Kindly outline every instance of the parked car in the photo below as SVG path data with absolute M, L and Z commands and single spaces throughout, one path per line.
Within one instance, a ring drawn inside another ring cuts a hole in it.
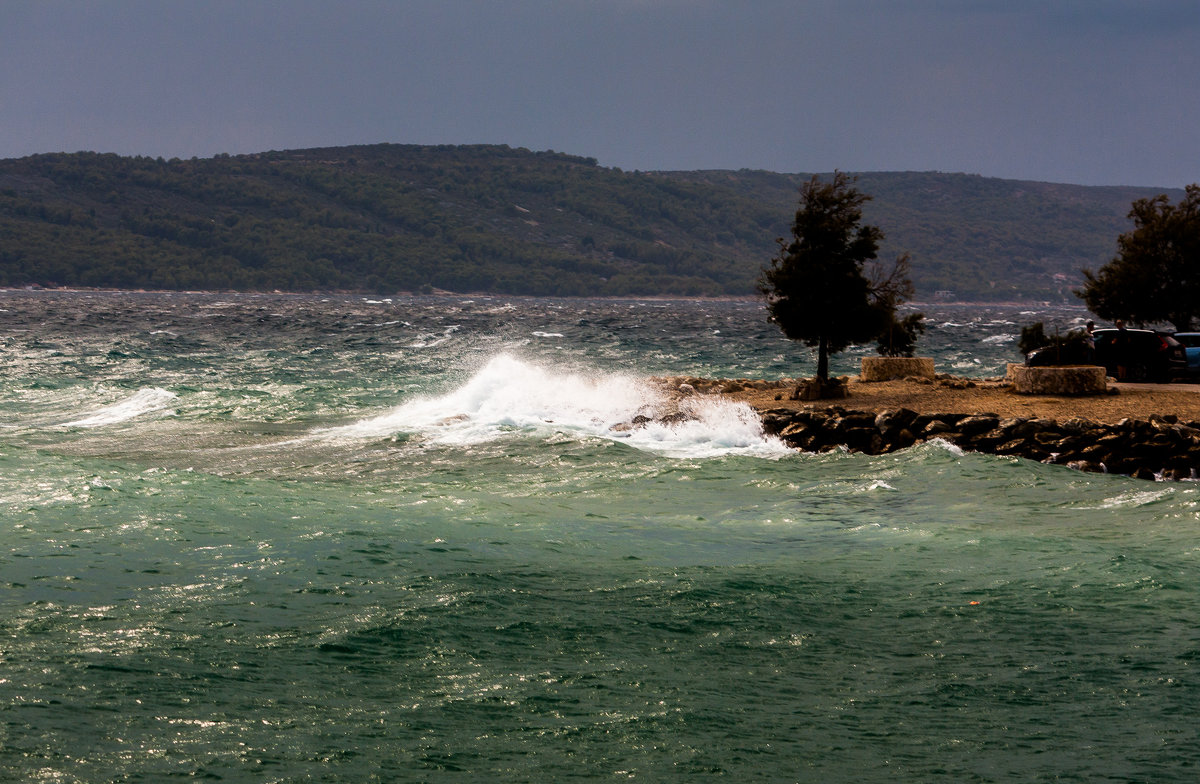
M 1200 374 L 1200 332 L 1184 332 L 1173 334 L 1174 339 L 1181 343 L 1185 350 L 1187 365 L 1187 370 L 1190 375 Z
M 1125 329 L 1128 347 L 1125 359 L 1125 381 L 1153 381 L 1165 383 L 1174 377 L 1186 374 L 1188 363 L 1183 344 L 1169 335 L 1145 329 Z M 1119 377 L 1120 349 L 1117 339 L 1121 330 L 1113 329 L 1094 330 L 1095 353 L 1091 358 L 1085 344 L 1079 342 L 1069 343 L 1063 346 L 1049 346 L 1030 352 L 1026 358 L 1026 366 L 1046 366 L 1062 364 L 1092 364 L 1104 366 L 1109 376 Z M 1200 342 L 1200 332 L 1196 337 Z

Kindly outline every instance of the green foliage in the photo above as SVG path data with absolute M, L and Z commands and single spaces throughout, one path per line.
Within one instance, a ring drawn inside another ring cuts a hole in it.
M 1125 319 L 1138 323 L 1171 322 L 1180 332 L 1189 330 L 1194 319 L 1200 316 L 1200 184 L 1186 187 L 1184 198 L 1174 207 L 1166 194 L 1135 201 L 1129 214 L 1135 227 L 1118 237 L 1118 254 L 1095 274 L 1084 269 L 1085 285 L 1078 294 L 1097 315 L 1110 320 Z
M 911 258 L 907 253 L 897 257 L 889 271 L 879 264 L 871 264 L 870 289 L 873 306 L 881 312 L 882 329 L 876 338 L 878 354 L 891 357 L 913 357 L 918 337 L 926 330 L 923 313 L 912 313 L 902 318 L 897 317 L 898 307 L 912 297 L 914 288 L 910 278 Z
M 929 172 L 879 172 L 858 174 L 858 186 L 874 198 L 864 206 L 864 220 L 888 228 L 879 250 L 881 258 L 910 251 L 916 260 L 911 275 L 919 302 L 946 298 L 961 301 L 1077 301 L 1071 291 L 1082 284 L 1081 268 L 1102 264 L 1112 256 L 1114 238 L 1129 227 L 1128 213 L 1130 201 L 1158 193 L 1155 189 L 1126 187 L 1092 187 L 986 178 L 976 175 Z M 808 176 L 744 170 L 672 173 L 673 177 L 730 188 L 747 197 L 763 200 L 781 211 L 794 204 L 796 188 Z
M 894 309 L 889 314 L 888 323 L 878 337 L 877 351 L 880 355 L 891 357 L 914 357 L 917 342 L 919 338 L 926 330 L 923 313 L 918 312 L 908 314 L 902 318 L 897 318 Z
M 1053 336 L 1045 334 L 1045 327 L 1043 322 L 1039 321 L 1021 328 L 1020 336 L 1018 342 L 1018 349 L 1023 355 L 1044 347 L 1058 347 L 1063 357 L 1070 358 L 1082 357 L 1087 355 L 1087 347 L 1088 335 L 1086 331 L 1081 329 L 1072 330 L 1064 334 L 1060 334 L 1056 331 Z
M 55 285 L 194 289 L 403 291 L 441 289 L 539 295 L 750 295 L 762 260 L 772 254 L 805 176 L 752 172 L 626 172 L 597 165 L 594 159 L 498 146 L 424 146 L 383 144 L 182 160 L 86 153 L 40 155 L 0 161 L 0 286 Z M 992 180 L 964 175 L 888 173 L 863 175 L 860 181 L 876 198 L 864 207 L 864 218 L 890 227 L 880 252 L 901 246 L 921 260 L 911 269 L 918 296 L 929 300 L 944 288 L 967 300 L 1064 299 L 1079 282 L 1077 269 L 1111 257 L 1112 238 L 1127 228 L 1128 203 L 1146 192 Z
M 1050 340 L 1046 335 L 1044 329 L 1044 322 L 1039 321 L 1021 328 L 1018 344 L 1018 349 L 1023 355 L 1050 344 Z
M 800 188 L 800 204 L 795 214 L 791 240 L 778 239 L 780 251 L 760 276 L 759 290 L 766 302 L 771 320 L 779 326 L 787 337 L 818 348 L 817 376 L 823 384 L 828 378 L 828 357 L 853 343 L 874 339 L 882 327 L 880 310 L 873 301 L 870 281 L 863 275 L 863 263 L 875 258 L 882 233 L 877 227 L 861 224 L 862 206 L 870 197 L 853 188 L 854 179 L 838 171 L 827 184 L 814 176 Z
M 68 285 L 169 288 L 399 291 L 437 289 L 544 295 L 678 294 L 708 296 L 751 293 L 752 277 L 735 262 L 741 253 L 693 236 L 672 222 L 728 224 L 722 201 L 704 187 L 598 168 L 594 159 L 497 147 L 430 147 L 379 145 L 172 161 L 90 154 L 34 156 L 0 163 L 0 285 Z

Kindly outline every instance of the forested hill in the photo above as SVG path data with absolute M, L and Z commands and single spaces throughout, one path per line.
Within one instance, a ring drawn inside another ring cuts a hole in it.
M 600 166 L 594 159 L 498 146 L 419 146 L 382 144 L 184 160 L 87 153 L 42 155 L 0 161 L 0 285 L 186 289 L 494 292 L 541 295 L 738 295 L 752 293 L 758 272 L 776 252 L 775 238 L 788 233 L 802 176 L 755 171 L 629 172 Z M 1101 188 L 999 180 L 959 174 L 871 173 L 859 175 L 858 188 L 873 196 L 865 216 L 887 234 L 883 258 L 909 251 L 918 299 L 1069 300 L 1084 267 L 1098 267 L 1112 256 L 1132 200 L 1162 191 L 1142 188 Z

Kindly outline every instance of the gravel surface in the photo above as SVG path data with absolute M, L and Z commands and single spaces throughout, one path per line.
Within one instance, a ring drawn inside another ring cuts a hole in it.
M 922 413 L 992 413 L 1005 417 L 1026 417 L 1062 419 L 1077 417 L 1101 423 L 1116 423 L 1125 418 L 1147 419 L 1152 415 L 1175 415 L 1181 423 L 1200 422 L 1200 385 L 1179 383 L 1167 384 L 1110 384 L 1112 394 L 1080 397 L 1057 397 L 1017 394 L 1002 382 L 966 382 L 962 380 L 935 381 L 931 383 L 903 380 L 868 383 L 860 383 L 851 378 L 848 398 L 811 401 L 788 401 L 790 389 L 744 390 L 724 393 L 730 398 L 747 402 L 756 409 L 818 407 L 839 406 L 848 409 L 875 411 L 906 408 Z

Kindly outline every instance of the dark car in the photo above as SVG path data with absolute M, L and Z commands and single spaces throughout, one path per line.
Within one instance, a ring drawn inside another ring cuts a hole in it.
M 1118 329 L 1100 329 L 1094 331 L 1095 357 L 1090 356 L 1086 345 L 1076 341 L 1060 347 L 1049 346 L 1030 352 L 1025 360 L 1027 366 L 1046 366 L 1064 364 L 1092 364 L 1105 366 L 1108 375 L 1119 378 L 1119 366 L 1124 365 L 1126 369 L 1124 380 L 1167 382 L 1176 376 L 1187 374 L 1187 361 L 1183 345 L 1169 335 L 1143 329 L 1125 329 L 1123 343 Z

